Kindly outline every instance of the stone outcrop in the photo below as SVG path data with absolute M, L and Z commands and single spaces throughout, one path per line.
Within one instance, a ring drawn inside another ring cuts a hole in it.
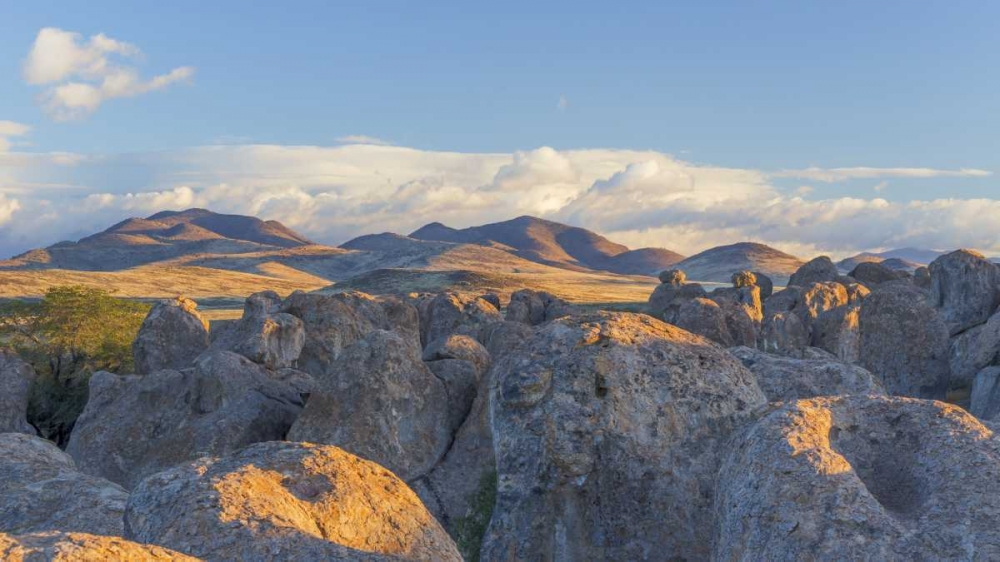
M 449 409 L 468 407 L 450 402 L 447 385 L 432 373 L 422 361 L 419 348 L 395 332 L 376 330 L 344 350 L 323 376 L 317 377 L 316 390 L 287 436 L 289 440 L 334 445 L 380 464 L 407 481 L 427 473 L 445 453 L 455 428 L 448 425 L 458 417 L 450 414 Z
M 795 400 L 820 396 L 864 394 L 886 394 L 872 374 L 861 367 L 847 364 L 835 359 L 803 359 L 774 355 L 747 347 L 737 347 L 729 350 L 735 356 L 756 376 L 758 385 L 771 402 Z
M 774 291 L 774 285 L 772 279 L 763 273 L 755 271 L 756 272 L 752 272 L 756 280 L 755 284 L 760 287 L 761 295 L 761 299 L 764 300 L 770 297 Z
M 734 288 L 751 287 L 757 285 L 757 277 L 755 273 L 748 271 L 740 271 L 733 273 L 732 278 L 731 278 Z
M 950 351 L 951 387 L 968 386 L 978 372 L 989 366 L 1000 364 L 1000 313 L 992 315 L 986 323 L 969 329 L 953 337 L 950 341 Z
M 776 312 L 766 316 L 762 322 L 761 331 L 758 347 L 767 352 L 784 355 L 795 354 L 810 344 L 810 327 L 802 321 L 800 315 L 790 312 Z
M 60 531 L 120 535 L 123 531 L 122 520 L 128 495 L 123 488 L 105 479 L 80 473 L 71 458 L 52 443 L 37 437 L 16 433 L 1 433 L 0 438 L 0 533 L 23 534 L 47 531 Z
M 34 369 L 14 352 L 0 348 L 0 433 L 14 432 L 35 435 L 37 431 L 27 422 L 27 412 L 30 386 L 35 377 Z
M 461 561 L 453 542 L 402 480 L 381 466 L 334 447 L 302 443 L 272 442 L 253 445 L 224 458 L 205 458 L 155 474 L 141 483 L 130 496 L 125 519 L 127 538 L 144 543 L 157 544 L 207 560 L 422 560 Z
M 939 308 L 948 327 L 950 335 L 955 335 L 974 326 L 985 323 L 1000 305 L 1000 269 L 981 255 L 969 250 L 959 250 L 942 256 L 934 260 L 929 267 L 931 277 L 930 298 L 931 304 Z
M 98 372 L 91 377 L 89 400 L 72 433 L 67 449 L 82 471 L 101 476 L 130 489 L 142 478 L 176 464 L 210 454 L 225 454 L 253 443 L 283 438 L 303 408 L 303 394 L 311 390 L 309 377 L 292 370 L 272 372 L 237 354 L 220 351 L 203 354 L 192 369 L 177 371 L 166 370 L 139 377 Z
M 697 298 L 687 301 L 681 306 L 674 324 L 678 327 L 706 338 L 727 347 L 734 346 L 734 340 L 726 321 L 726 311 L 716 302 L 707 298 Z
M 1000 417 L 1000 366 L 994 366 L 983 369 L 974 378 L 971 390 L 971 402 L 969 411 L 979 419 L 993 421 Z
M 209 322 L 197 312 L 197 304 L 192 300 L 182 297 L 177 298 L 159 302 L 153 306 L 145 319 L 133 344 L 133 358 L 136 371 L 144 374 L 166 369 L 178 370 L 190 367 L 196 357 L 209 347 Z
M 478 339 L 487 350 L 491 357 L 497 357 L 507 353 L 527 339 L 533 336 L 534 332 L 533 328 L 525 324 L 517 322 L 502 321 L 484 325 L 479 332 Z
M 816 283 L 836 282 L 840 275 L 836 266 L 828 256 L 819 256 L 801 266 L 789 279 L 788 285 L 804 287 Z
M 910 284 L 889 283 L 879 287 L 862 304 L 859 319 L 861 365 L 876 375 L 888 393 L 894 395 L 940 399 L 945 397 L 950 379 L 948 327 L 938 310 L 928 304 L 924 293 Z
M 888 397 L 856 396 L 825 398 L 787 403 L 774 409 L 737 438 L 719 474 L 716 505 L 717 529 L 714 560 L 989 560 L 1000 558 L 1000 439 L 960 408 L 938 402 Z
M 9 562 L 102 562 L 117 561 L 140 562 L 199 562 L 198 559 L 159 546 L 135 543 L 116 536 L 104 536 L 82 533 L 70 533 L 50 531 L 13 536 L 0 533 L 0 559 Z
M 876 262 L 863 262 L 859 264 L 850 272 L 849 276 L 855 279 L 859 282 L 871 288 L 886 282 L 909 279 L 911 275 L 904 271 L 891 269 Z
M 842 361 L 848 363 L 858 363 L 860 359 L 860 332 L 859 327 L 860 305 L 843 305 L 821 313 L 812 323 L 811 345 L 824 350 L 836 356 Z
M 448 427 L 457 430 L 467 417 L 480 388 L 482 379 L 490 365 L 490 356 L 487 350 L 476 340 L 464 335 L 448 335 L 430 343 L 423 353 L 423 359 L 430 371 L 444 383 L 447 394 Z
M 506 312 L 505 319 L 534 326 L 571 314 L 573 310 L 572 305 L 547 292 L 524 289 L 512 293 Z
M 480 298 L 451 293 L 442 293 L 430 300 L 421 312 L 420 323 L 420 340 L 423 346 L 441 337 L 453 334 L 469 335 L 475 337 L 482 326 L 504 319 L 498 309 L 488 302 Z
M 277 294 L 271 291 L 251 295 L 247 300 L 242 318 L 226 328 L 223 334 L 213 340 L 211 348 L 235 352 L 270 369 L 290 368 L 295 366 L 305 343 L 306 336 L 303 322 L 292 314 L 278 312 L 281 302 Z
M 661 284 L 656 287 L 648 300 L 648 309 L 650 314 L 657 318 L 671 323 L 677 321 L 677 314 L 684 303 L 695 298 L 706 298 L 707 294 L 703 287 L 697 283 L 686 283 L 686 276 L 682 270 L 668 270 L 661 273 L 659 277 Z
M 484 560 L 578 560 L 595 558 L 630 560 L 662 558 L 666 553 L 679 558 L 705 559 L 711 542 L 711 497 L 720 454 L 732 430 L 766 401 L 754 378 L 734 357 L 705 339 L 643 315 L 620 313 L 593 313 L 556 320 L 538 329 L 537 335 L 505 356 L 495 358 L 491 395 L 493 434 L 497 454 L 498 498 L 482 552 Z

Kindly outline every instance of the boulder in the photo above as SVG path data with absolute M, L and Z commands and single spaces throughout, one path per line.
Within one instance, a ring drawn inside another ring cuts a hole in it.
M 789 279 L 788 285 L 804 287 L 816 283 L 836 282 L 840 275 L 836 266 L 828 256 L 819 256 L 801 266 Z
M 669 322 L 675 322 L 680 308 L 686 302 L 698 298 L 706 298 L 707 294 L 703 287 L 698 283 L 682 284 L 676 284 L 662 283 L 655 288 L 648 301 L 648 309 L 650 314 L 656 318 Z
M 246 301 L 242 318 L 226 328 L 223 334 L 213 339 L 211 349 L 231 351 L 247 358 L 270 369 L 290 368 L 295 366 L 305 343 L 306 336 L 303 322 L 298 318 L 290 314 L 278 312 L 280 301 L 276 293 L 269 291 L 252 295 Z
M 757 286 L 760 287 L 761 293 L 761 299 L 765 300 L 773 294 L 774 285 L 772 279 L 766 275 L 760 272 L 752 272 L 755 277 Z
M 0 533 L 0 559 L 11 562 L 106 562 L 110 561 L 147 562 L 198 562 L 198 559 L 158 546 L 135 543 L 117 536 L 104 536 L 82 533 L 70 533 L 50 531 L 13 536 Z
M 503 321 L 485 325 L 479 330 L 478 339 L 487 350 L 491 357 L 498 357 L 507 353 L 527 339 L 531 338 L 535 331 L 532 327 L 519 322 Z
M 481 375 L 490 367 L 490 355 L 487 349 L 478 341 L 469 336 L 452 334 L 433 341 L 423 350 L 422 359 L 426 362 L 431 362 L 450 359 L 467 361 L 473 364 L 477 373 Z
M 736 439 L 720 472 L 715 504 L 717 529 L 713 560 L 994 560 L 1000 556 L 1000 439 L 961 408 L 939 402 L 892 397 L 854 396 L 811 399 L 777 405 Z
M 490 304 L 498 310 L 501 308 L 501 300 L 499 295 L 495 293 L 487 293 L 477 297 L 483 300 Z
M 829 352 L 845 363 L 858 363 L 860 359 L 860 332 L 859 327 L 860 305 L 844 305 L 821 313 L 814 321 L 812 325 L 811 345 Z
M 295 316 L 303 322 L 306 338 L 297 362 L 298 368 L 316 377 L 327 375 L 345 348 L 363 339 L 374 330 L 391 330 L 396 332 L 405 340 L 417 345 L 419 341 L 419 318 L 415 307 L 398 299 L 389 297 L 379 298 L 360 292 L 325 294 L 295 292 L 282 303 L 280 311 Z
M 951 338 L 949 350 L 949 361 L 951 373 L 951 387 L 960 387 L 969 385 L 978 372 L 989 366 L 1000 364 L 1000 313 L 992 315 L 986 323 L 969 329 Z
M 913 283 L 922 289 L 929 290 L 932 284 L 932 283 L 929 267 L 921 266 L 914 271 Z
M 799 315 L 792 312 L 777 312 L 765 317 L 762 323 L 758 347 L 767 352 L 785 355 L 794 354 L 809 346 L 811 336 L 809 326 L 803 323 Z
M 178 370 L 190 367 L 195 359 L 209 346 L 209 322 L 197 312 L 197 303 L 181 296 L 176 298 L 159 302 L 153 306 L 142 324 L 132 348 L 135 368 L 138 373 L 149 373 L 166 369 Z
M 308 377 L 292 370 L 272 372 L 242 356 L 227 351 L 210 351 L 198 358 L 193 369 L 178 371 L 165 370 L 138 377 L 99 372 L 90 377 L 89 399 L 72 432 L 67 449 L 82 471 L 109 479 L 130 489 L 142 478 L 171 466 L 209 454 L 225 454 L 256 442 L 283 439 L 303 407 L 303 394 L 310 391 Z
M 883 283 L 898 280 L 909 279 L 910 275 L 904 271 L 894 270 L 876 262 L 864 262 L 859 264 L 851 271 L 849 275 L 861 283 L 869 287 L 873 287 Z
M 938 310 L 928 304 L 924 293 L 911 285 L 888 283 L 880 286 L 862 303 L 859 318 L 861 365 L 876 375 L 889 394 L 924 398 L 943 399 L 947 391 L 950 377 L 948 328 Z
M 739 271 L 732 274 L 731 278 L 734 288 L 751 287 L 757 285 L 757 277 L 753 272 L 747 271 Z
M 929 269 L 931 277 L 930 298 L 931 304 L 939 308 L 948 327 L 950 335 L 955 335 L 974 326 L 985 323 L 1000 305 L 1000 269 L 980 254 L 969 250 L 959 250 L 939 257 L 930 264 Z
M 752 374 L 723 349 L 705 339 L 642 314 L 602 312 L 559 319 L 540 328 L 536 336 L 503 357 L 495 358 L 491 397 L 492 423 L 498 475 L 497 503 L 482 549 L 483 560 L 634 560 L 663 558 L 666 553 L 679 559 L 706 559 L 711 541 L 711 499 L 720 455 L 733 429 L 766 401 Z
M 708 297 L 720 304 L 724 301 L 728 301 L 743 308 L 744 313 L 752 321 L 758 325 L 763 319 L 763 303 L 759 286 L 747 286 L 728 288 L 722 288 L 714 290 Z
M 547 292 L 524 289 L 512 293 L 506 312 L 506 320 L 524 323 L 529 325 L 535 326 L 572 313 L 573 309 L 572 305 Z
M 972 383 L 970 413 L 982 420 L 993 421 L 1000 417 L 1000 382 L 1000 366 L 992 366 L 984 369 L 976 374 Z
M 685 302 L 680 308 L 675 325 L 694 334 L 700 335 L 725 347 L 730 347 L 734 345 L 734 340 L 727 323 L 727 315 L 723 308 L 715 301 L 705 298 L 696 298 Z
M 14 432 L 35 435 L 37 431 L 27 422 L 27 409 L 31 384 L 35 377 L 35 373 L 31 365 L 24 361 L 13 351 L 0 348 L 0 433 Z
M 814 283 L 803 287 L 800 304 L 792 310 L 803 318 L 804 322 L 811 325 L 818 316 L 827 311 L 846 305 L 850 302 L 846 287 L 840 283 L 830 282 Z
M 685 284 L 687 279 L 685 271 L 674 269 L 670 270 L 665 270 L 659 273 L 658 278 L 660 283 L 664 284 L 677 285 L 677 286 Z
M 61 531 L 119 535 L 123 532 L 123 516 L 128 495 L 122 487 L 101 478 L 84 474 L 78 471 L 72 459 L 51 442 L 40 438 L 19 433 L 2 433 L 0 437 L 0 533 L 21 534 L 45 531 Z
M 395 332 L 376 330 L 344 350 L 325 375 L 317 378 L 315 391 L 288 434 L 288 440 L 334 445 L 382 465 L 407 481 L 427 473 L 445 453 L 455 428 L 448 424 L 457 418 L 448 411 L 469 406 L 451 403 L 447 384 L 432 373 L 422 361 L 419 348 Z
M 475 337 L 482 326 L 503 319 L 498 309 L 488 302 L 482 299 L 451 293 L 441 293 L 427 303 L 426 310 L 420 317 L 420 340 L 423 346 L 441 337 L 453 334 L 469 335 Z
M 137 542 L 156 544 L 208 560 L 440 560 L 461 561 L 455 545 L 406 484 L 387 469 L 335 447 L 304 443 L 272 442 L 253 445 L 224 458 L 207 457 L 152 475 L 141 483 L 130 496 L 125 517 L 126 537 Z
M 867 286 L 859 283 L 851 283 L 845 284 L 841 283 L 845 288 L 847 296 L 848 304 L 859 304 L 870 295 L 871 291 Z
M 795 400 L 820 396 L 863 394 L 885 394 L 884 390 L 871 373 L 860 367 L 843 363 L 835 358 L 825 359 L 800 359 L 770 354 L 747 347 L 738 347 L 728 350 L 735 356 L 756 376 L 758 385 L 771 402 Z

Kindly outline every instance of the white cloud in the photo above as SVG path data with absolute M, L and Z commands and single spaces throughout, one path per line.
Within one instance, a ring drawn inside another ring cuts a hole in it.
M 393 143 L 376 137 L 364 135 L 348 135 L 346 136 L 338 137 L 335 141 L 341 144 L 361 144 L 368 145 L 391 146 L 394 144 Z
M 4 194 L 0 192 L 0 226 L 2 226 L 9 221 L 17 211 L 21 208 L 18 199 L 9 198 Z
M 0 167 L 0 193 L 6 193 L 8 208 L 16 195 L 19 212 L 9 211 L 0 241 L 0 256 L 88 234 L 128 217 L 194 206 L 279 220 L 317 241 L 337 244 L 357 235 L 388 230 L 407 233 L 432 220 L 460 227 L 532 214 L 587 227 L 634 247 L 663 246 L 689 254 L 719 244 L 754 239 L 806 257 L 822 252 L 842 255 L 863 250 L 905 246 L 940 248 L 971 247 L 989 253 L 1000 252 L 1000 200 L 929 197 L 923 200 L 897 201 L 859 196 L 820 199 L 804 187 L 790 191 L 772 184 L 773 174 L 760 170 L 698 165 L 659 152 L 597 149 L 561 151 L 546 147 L 515 153 L 465 153 L 425 151 L 402 147 L 353 144 L 330 147 L 257 145 L 204 147 L 156 153 L 95 156 L 58 155 L 67 166 L 53 166 L 56 155 L 0 154 L 18 164 Z
M 31 126 L 11 121 L 6 121 L 0 120 L 0 154 L 8 152 L 10 150 L 12 143 L 10 139 L 13 137 L 19 137 L 25 135 L 31 130 Z
M 190 80 L 195 70 L 187 66 L 175 68 L 167 73 L 144 81 L 133 64 L 142 58 L 142 53 L 136 46 L 99 34 L 86 39 L 81 34 L 54 28 L 43 28 L 39 32 L 23 66 L 23 77 L 29 85 L 46 86 L 39 98 L 43 109 L 56 120 L 70 120 L 84 117 L 96 111 L 101 104 L 110 99 L 136 96 L 164 88 L 175 83 Z
M 557 110 L 561 112 L 565 111 L 569 108 L 569 103 L 568 98 L 564 95 L 560 95 L 556 105 Z
M 883 178 L 925 178 L 948 177 L 985 177 L 993 175 L 991 171 L 979 169 L 969 169 L 947 170 L 928 168 L 888 168 L 866 167 L 825 168 L 811 167 L 797 170 L 782 170 L 770 173 L 770 177 L 779 177 L 805 179 L 830 183 L 856 179 Z
M 882 181 L 874 186 L 873 185 L 873 190 L 878 193 L 881 193 L 887 186 L 888 188 L 889 183 L 888 181 Z

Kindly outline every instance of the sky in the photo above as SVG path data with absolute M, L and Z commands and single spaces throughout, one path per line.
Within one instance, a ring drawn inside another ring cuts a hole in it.
M 340 243 L 358 235 L 389 230 L 406 233 L 431 220 L 462 227 L 531 214 L 590 228 L 633 247 L 660 246 L 688 254 L 719 244 L 754 239 L 806 257 L 909 246 L 943 249 L 969 247 L 1000 254 L 1000 119 L 996 92 L 1000 90 L 1000 4 L 981 2 L 922 3 L 900 2 L 527 3 L 305 2 L 282 3 L 176 2 L 146 6 L 117 2 L 0 2 L 0 258 L 102 229 L 124 218 L 195 206 L 279 220 L 322 243 Z

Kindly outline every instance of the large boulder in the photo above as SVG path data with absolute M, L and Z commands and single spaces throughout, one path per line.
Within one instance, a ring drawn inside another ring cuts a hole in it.
M 846 305 L 837 307 L 822 313 L 815 319 L 812 325 L 811 345 L 829 352 L 835 355 L 842 361 L 848 363 L 858 363 L 860 359 L 860 332 L 859 327 L 860 305 Z
M 298 317 L 277 311 L 280 306 L 280 300 L 277 294 L 271 291 L 251 295 L 246 302 L 242 318 L 226 328 L 224 333 L 217 338 L 213 338 L 211 348 L 235 352 L 270 369 L 277 369 L 294 367 L 304 346 L 306 337 L 304 324 Z
M 992 315 L 986 323 L 969 329 L 953 337 L 950 342 L 950 353 L 951 387 L 957 387 L 966 386 L 971 383 L 976 374 L 988 366 L 1000 364 L 1000 313 Z
M 419 347 L 394 332 L 377 330 L 344 350 L 325 375 L 317 378 L 315 391 L 288 434 L 288 440 L 335 445 L 384 466 L 407 481 L 427 473 L 444 454 L 456 428 L 448 425 L 458 417 L 449 414 L 450 409 L 469 406 L 450 402 L 447 385 L 432 373 L 422 361 Z
M 34 369 L 14 352 L 0 348 L 0 433 L 14 432 L 35 435 L 36 431 L 27 421 L 27 411 L 30 387 L 35 377 Z
M 725 310 L 715 301 L 705 298 L 696 298 L 685 302 L 680 308 L 674 324 L 678 327 L 711 340 L 725 347 L 734 346 L 734 339 L 727 324 L 727 315 Z
M 523 289 L 512 293 L 506 312 L 505 320 L 519 322 L 534 326 L 573 313 L 573 307 L 565 301 L 545 291 L 535 291 L 528 289 Z
M 815 283 L 835 282 L 840 275 L 836 266 L 828 256 L 819 256 L 801 266 L 790 278 L 788 284 L 790 286 L 798 286 L 803 287 Z
M 698 298 L 707 298 L 707 293 L 703 287 L 697 283 L 678 284 L 662 283 L 656 287 L 648 300 L 648 311 L 654 317 L 671 323 L 676 321 L 678 312 L 685 302 Z
M 939 257 L 932 262 L 929 267 L 931 278 L 930 296 L 931 304 L 941 309 L 942 315 L 948 326 L 950 335 L 954 335 L 974 326 L 985 323 L 1000 305 L 1000 269 L 980 254 L 969 250 L 959 250 Z
M 894 270 L 877 262 L 862 262 L 855 267 L 848 275 L 868 287 L 873 287 L 886 282 L 909 279 L 911 276 L 906 271 Z
M 938 402 L 889 397 L 855 396 L 812 399 L 778 405 L 736 440 L 719 474 L 716 504 L 718 530 L 713 559 L 722 560 L 997 560 L 1000 555 L 1000 438 L 958 407 Z
M 0 559 L 10 562 L 107 562 L 112 561 L 145 562 L 198 562 L 198 559 L 159 546 L 135 543 L 117 536 L 104 536 L 82 533 L 70 533 L 51 531 L 13 536 L 0 533 Z
M 295 292 L 282 303 L 280 311 L 299 318 L 303 322 L 306 338 L 297 361 L 297 368 L 316 377 L 328 375 L 344 349 L 361 340 L 374 330 L 390 330 L 399 334 L 402 339 L 415 345 L 419 342 L 419 320 L 416 308 L 412 305 L 394 297 L 376 297 L 360 292 L 325 294 Z
M 861 365 L 876 375 L 889 394 L 923 398 L 944 399 L 950 379 L 948 327 L 936 308 L 929 305 L 922 290 L 907 284 L 888 283 L 879 287 L 862 304 L 859 319 Z
M 627 560 L 658 559 L 666 556 L 702 560 L 708 555 L 711 533 L 711 499 L 719 457 L 731 432 L 766 401 L 752 374 L 723 349 L 705 339 L 644 315 L 604 312 L 559 319 L 539 329 L 536 336 L 503 357 L 495 358 L 491 398 L 493 435 L 497 459 L 498 483 L 496 507 L 481 551 L 484 560 L 578 560 L 598 558 Z
M 518 322 L 502 321 L 485 325 L 479 330 L 478 339 L 488 352 L 491 358 L 506 354 L 526 340 L 533 336 L 535 330 L 531 326 Z
M 127 539 L 161 545 L 207 560 L 424 560 L 461 561 L 453 542 L 402 480 L 381 466 L 334 447 L 302 443 L 272 442 L 253 445 L 224 458 L 205 458 L 158 473 L 144 480 L 130 496 L 125 519 Z
M 97 372 L 90 378 L 89 399 L 73 430 L 67 449 L 82 471 L 101 476 L 130 489 L 142 478 L 171 466 L 209 454 L 225 454 L 253 443 L 284 438 L 303 407 L 303 394 L 310 392 L 308 376 L 293 370 L 272 372 L 240 355 L 220 350 L 206 353 L 197 360 L 194 368 L 181 371 L 164 370 L 140 377 Z
M 755 375 L 759 386 L 771 402 L 794 400 L 822 396 L 861 394 L 886 394 L 872 374 L 861 367 L 844 363 L 835 359 L 802 359 L 770 354 L 747 347 L 737 347 L 729 350 L 735 356 Z
M 422 344 L 426 345 L 441 337 L 453 334 L 469 335 L 475 337 L 482 326 L 504 319 L 497 308 L 484 299 L 453 293 L 441 293 L 427 303 L 420 317 L 420 340 Z
M 972 385 L 969 412 L 982 420 L 996 420 L 1000 415 L 1000 366 L 993 366 L 984 369 L 975 376 Z
M 787 312 L 776 312 L 765 317 L 762 323 L 758 347 L 767 352 L 786 355 L 793 355 L 799 352 L 810 344 L 810 326 L 804 323 L 798 314 L 789 311 Z
M 166 369 L 178 370 L 190 367 L 193 362 L 209 345 L 209 322 L 198 313 L 196 302 L 181 296 L 173 299 L 162 301 L 154 305 L 143 322 L 132 347 L 135 370 L 139 373 L 149 373 Z
M 123 516 L 128 495 L 122 487 L 101 478 L 80 473 L 71 458 L 52 443 L 37 437 L 16 433 L 2 433 L 0 437 L 0 533 L 18 534 L 45 531 L 67 531 L 99 534 L 120 535 L 123 531 Z
M 756 280 L 755 285 L 760 287 L 761 299 L 765 300 L 773 294 L 774 290 L 774 284 L 772 279 L 768 276 L 759 271 L 757 272 L 752 272 Z

